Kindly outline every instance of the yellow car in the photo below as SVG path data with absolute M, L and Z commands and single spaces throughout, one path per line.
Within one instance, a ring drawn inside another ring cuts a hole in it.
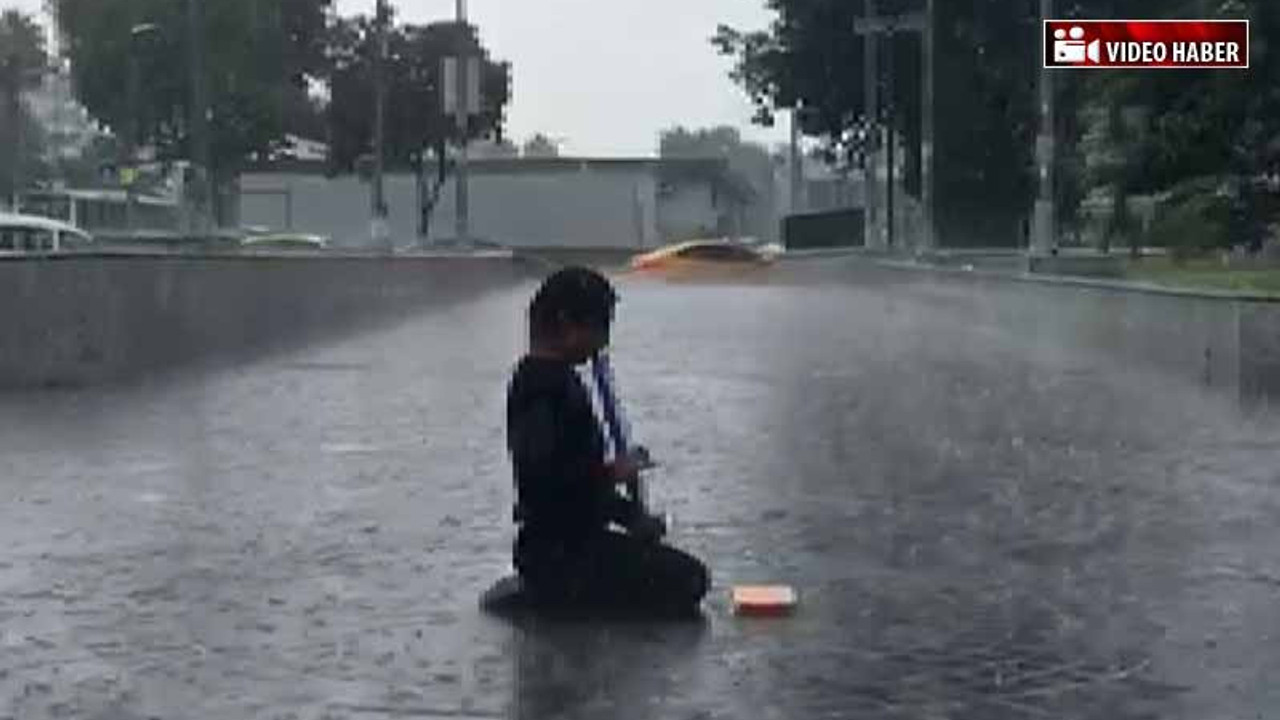
M 329 238 L 317 235 L 301 233 L 281 233 L 275 234 L 253 235 L 242 240 L 242 248 L 253 250 L 276 251 L 318 251 L 326 249 L 329 244 Z
M 773 263 L 773 254 L 753 247 L 726 240 L 695 240 L 672 245 L 635 257 L 631 263 L 631 271 L 639 273 L 672 276 L 695 276 L 728 274 L 733 275 L 764 269 Z

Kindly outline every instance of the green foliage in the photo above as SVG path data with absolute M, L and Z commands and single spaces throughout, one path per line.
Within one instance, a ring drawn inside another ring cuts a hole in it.
M 455 118 L 442 113 L 442 67 L 444 58 L 462 52 L 482 58 L 482 114 L 471 121 L 467 135 L 469 141 L 485 137 L 502 138 L 505 109 L 510 98 L 510 64 L 490 60 L 473 26 L 444 22 L 425 25 L 404 25 L 388 27 L 388 56 L 384 66 L 387 89 L 385 159 L 389 166 L 420 167 L 431 154 L 443 159 L 448 144 L 462 140 Z M 373 18 L 359 17 L 337 21 L 330 34 L 331 67 L 329 76 L 332 96 L 328 114 L 332 129 L 331 168 L 334 172 L 352 172 L 358 159 L 373 150 L 375 93 L 373 63 L 376 33 Z
M 1018 223 L 1026 214 L 1035 188 L 1031 161 L 1036 122 L 1034 94 L 1037 67 L 1039 21 L 1030 2 L 1011 5 L 1005 0 L 960 0 L 936 3 L 935 130 L 937 225 L 948 245 L 1019 243 Z M 855 21 L 866 13 L 864 2 L 844 0 L 769 0 L 777 17 L 768 29 L 749 33 L 722 26 L 712 41 L 720 53 L 734 57 L 732 75 L 757 106 L 757 122 L 770 123 L 777 108 L 804 107 L 802 129 L 825 142 L 827 157 L 845 166 L 857 166 L 868 147 L 868 128 L 892 125 L 904 138 L 908 148 L 906 185 L 908 193 L 919 193 L 922 64 L 920 36 L 902 32 L 883 44 L 880 67 L 893 66 L 895 83 L 881 89 L 890 110 L 882 117 L 866 118 L 863 83 L 864 39 L 853 32 Z M 880 16 L 923 9 L 921 0 L 877 3 Z
M 554 140 L 541 133 L 537 133 L 523 143 L 522 152 L 523 157 L 551 158 L 560 156 L 559 144 Z
M 193 93 L 187 3 L 170 0 L 58 0 L 79 99 L 94 117 L 120 135 L 136 114 L 141 142 L 156 146 L 162 158 L 191 157 L 189 118 Z M 288 105 L 306 85 L 307 79 L 322 75 L 325 65 L 326 19 L 332 0 L 220 0 L 204 3 L 203 45 L 208 49 L 206 67 L 209 90 L 213 157 L 221 175 L 230 175 L 252 154 L 269 153 L 281 144 L 288 129 Z M 143 90 L 136 113 L 126 88 L 135 61 Z M 134 33 L 135 27 L 152 24 L 155 31 Z
M 844 0 L 768 0 L 767 6 L 778 15 L 767 30 L 745 31 L 721 25 L 711 41 L 719 53 L 733 58 L 735 63 L 730 75 L 747 93 L 756 110 L 754 120 L 765 127 L 773 126 L 778 109 L 804 107 L 804 126 L 807 134 L 824 139 L 833 154 L 848 162 L 855 162 L 866 140 L 862 80 L 863 40 L 852 33 L 855 19 L 861 14 L 861 2 Z
M 1107 186 L 1120 197 L 1159 192 L 1185 179 L 1209 174 L 1244 179 L 1280 165 L 1280 15 L 1280 4 L 1270 0 L 1079 0 L 1058 3 L 1057 16 L 1096 18 L 1163 17 L 1250 18 L 1252 67 L 1248 72 L 1177 71 L 1165 72 L 1057 73 L 1058 215 L 1065 226 L 1077 224 L 1077 208 L 1091 187 Z M 995 244 L 1028 211 L 1036 189 L 1032 156 L 1038 120 L 1036 88 L 1040 53 L 1038 3 L 1001 0 L 954 0 L 936 3 L 936 138 L 937 228 L 948 244 Z M 863 0 L 767 0 L 776 17 L 768 28 L 749 32 L 722 26 L 711 41 L 719 52 L 734 59 L 731 75 L 757 107 L 756 122 L 770 125 L 778 108 L 804 107 L 803 131 L 824 141 L 828 159 L 856 165 L 869 125 L 894 122 L 912 146 L 918 118 L 910 104 L 920 94 L 909 63 L 920 55 L 910 36 L 900 37 L 892 50 L 900 81 L 892 95 L 897 111 L 888 118 L 863 117 L 863 40 L 852 32 L 855 20 L 866 12 Z M 1088 124 L 1076 111 L 1095 108 L 1111 111 L 1138 108 L 1146 121 L 1134 128 L 1118 127 L 1100 150 L 1106 160 L 1089 173 L 1081 142 Z M 1244 190 L 1252 186 L 1242 181 L 1232 203 L 1236 217 L 1231 232 L 1249 237 L 1273 209 Z M 918 0 L 879 3 L 879 15 L 920 8 Z
M 1259 193 L 1253 180 L 1277 164 L 1276 138 L 1280 137 L 1280 93 L 1274 81 L 1280 74 L 1280 10 L 1272 0 L 1080 0 L 1072 14 L 1087 17 L 1249 18 L 1251 22 L 1251 69 L 1246 72 L 1228 71 L 1122 72 L 1090 74 L 1077 107 L 1084 111 L 1100 107 L 1114 115 L 1128 107 L 1145 117 L 1136 127 L 1123 123 L 1110 134 L 1100 152 L 1107 160 L 1086 180 L 1090 186 L 1117 185 L 1123 194 L 1151 194 L 1176 189 L 1175 199 L 1166 202 L 1151 241 L 1168 238 L 1171 245 L 1193 253 L 1196 248 L 1243 244 L 1257 246 L 1276 210 Z M 1188 195 L 1186 189 L 1202 184 L 1198 179 L 1207 177 L 1216 189 L 1210 195 Z
M 659 144 L 659 155 L 664 158 L 716 158 L 726 160 L 731 174 L 730 181 L 750 188 L 748 195 L 753 195 L 758 199 L 767 195 L 773 182 L 774 163 L 767 148 L 759 144 L 743 141 L 740 133 L 735 127 L 725 126 L 700 129 L 687 129 L 679 126 L 661 132 Z
M 4 71 L 2 79 L 6 90 L 17 87 L 28 89 L 38 87 L 40 79 L 40 72 L 47 62 L 43 31 L 33 17 L 11 9 L 0 14 L 0 67 Z
M 21 93 L 39 86 L 47 61 L 42 30 L 32 17 L 14 10 L 6 10 L 0 16 L 0 170 L 0 197 L 7 201 L 14 191 L 16 185 L 25 185 L 45 177 L 48 170 L 41 156 L 43 133 L 21 101 Z
M 1168 248 L 1173 258 L 1178 261 L 1201 255 L 1211 250 L 1230 247 L 1231 241 L 1231 197 L 1214 177 L 1199 177 L 1183 182 L 1169 192 L 1158 205 L 1152 224 L 1146 234 L 1145 242 L 1152 246 Z

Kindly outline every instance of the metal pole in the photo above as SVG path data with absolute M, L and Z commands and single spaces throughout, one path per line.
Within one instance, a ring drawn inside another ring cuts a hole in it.
M 1035 204 L 1034 227 L 1031 252 L 1038 255 L 1049 254 L 1055 243 L 1056 217 L 1054 180 L 1055 130 L 1054 84 L 1050 70 L 1042 68 L 1039 75 L 1040 130 L 1037 142 L 1037 162 L 1039 178 L 1039 196 Z M 1040 0 L 1040 12 L 1042 20 L 1052 19 L 1053 0 Z
M 11 116 L 14 123 L 15 137 L 15 154 L 13 160 L 13 199 L 12 204 L 14 212 L 22 212 L 22 197 L 23 187 L 26 182 L 25 176 L 26 134 L 26 115 L 22 98 L 21 81 L 21 75 L 19 75 L 19 84 L 12 89 L 12 105 Z
M 885 113 L 885 128 L 886 146 L 885 150 L 886 170 L 885 197 L 885 224 L 886 244 L 889 248 L 893 248 L 897 239 L 895 223 L 895 172 L 897 133 L 895 118 L 897 111 L 895 93 L 895 32 L 891 26 L 886 35 L 885 80 L 885 99 L 883 104 Z
M 210 112 L 205 68 L 203 0 L 187 0 L 188 16 L 188 40 L 192 95 L 191 141 L 195 164 L 203 172 L 203 183 L 201 187 L 201 201 L 207 214 L 197 213 L 199 224 L 191 229 L 202 232 L 208 227 L 207 220 L 217 223 L 215 194 L 216 186 L 209 136 Z
M 385 249 L 390 239 L 387 232 L 386 223 L 387 211 L 384 192 L 385 122 L 386 89 L 385 76 L 385 57 L 387 53 L 386 10 L 385 0 L 377 0 L 376 4 L 375 31 L 376 35 L 373 67 L 375 91 L 374 158 L 374 174 L 371 190 L 371 213 L 373 242 L 381 249 Z
M 469 123 L 468 110 L 470 101 L 468 76 L 470 64 L 467 59 L 464 35 L 467 21 L 465 0 L 456 0 L 456 12 L 459 31 L 457 97 L 456 118 L 461 137 L 459 146 L 457 170 L 456 213 L 455 217 L 457 242 L 464 243 L 468 241 L 470 233 L 469 224 L 469 178 L 468 139 Z
M 789 158 L 790 170 L 790 213 L 795 214 L 805 211 L 805 205 L 803 195 L 803 170 L 800 152 L 800 136 L 799 107 L 791 109 L 790 154 Z
M 884 250 L 884 239 L 880 232 L 878 206 L 878 182 L 880 129 L 879 125 L 878 58 L 878 38 L 873 29 L 877 13 L 876 0 L 866 0 L 866 18 L 868 31 L 864 36 L 864 78 L 865 112 L 868 133 L 864 175 L 865 233 L 868 249 Z
M 134 183 L 136 179 L 133 169 L 137 155 L 137 149 L 140 130 L 139 116 L 141 75 L 140 64 L 138 56 L 138 33 L 136 27 L 131 35 L 128 84 L 129 106 L 130 107 L 125 140 L 122 144 L 122 153 L 121 172 L 125 181 L 126 203 L 126 229 L 130 234 L 135 230 L 136 222 Z
M 4 59 L 0 68 L 3 72 L 3 76 L 0 80 L 3 83 L 6 119 L 14 128 L 10 174 L 10 196 L 8 200 L 12 212 L 20 212 L 20 188 L 23 181 L 21 170 L 22 158 L 24 153 L 23 118 L 21 99 L 21 86 L 23 75 L 19 56 L 15 52 Z
M 935 60 L 935 0 L 926 0 L 922 48 L 922 67 L 923 71 L 922 88 L 921 169 L 922 230 L 919 241 L 921 250 L 928 251 L 934 249 L 936 242 L 934 219 L 935 188 L 934 183 L 935 171 L 934 164 Z

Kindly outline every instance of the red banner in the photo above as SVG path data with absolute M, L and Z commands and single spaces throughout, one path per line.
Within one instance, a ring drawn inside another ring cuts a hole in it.
M 1044 68 L 1230 68 L 1247 69 L 1249 65 L 1249 20 L 1105 21 L 1067 20 L 1045 20 L 1044 25 Z

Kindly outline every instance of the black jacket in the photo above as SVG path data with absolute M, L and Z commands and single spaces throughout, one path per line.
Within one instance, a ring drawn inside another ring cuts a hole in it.
M 631 506 L 605 479 L 605 442 L 588 393 L 574 368 L 568 362 L 527 356 L 518 363 L 508 388 L 507 413 L 507 443 L 513 466 L 517 501 L 516 518 L 526 538 L 570 542 L 607 529 L 611 522 L 624 523 Z

